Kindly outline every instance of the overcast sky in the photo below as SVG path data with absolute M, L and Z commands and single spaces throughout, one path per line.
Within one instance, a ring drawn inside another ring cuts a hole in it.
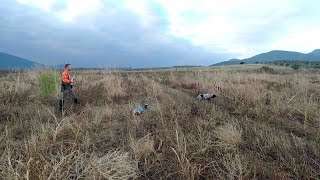
M 8 53 L 46 64 L 62 64 L 66 62 L 79 66 L 103 67 L 112 66 L 139 67 L 185 65 L 208 65 L 232 58 L 245 58 L 260 53 L 272 50 L 288 50 L 304 52 L 309 52 L 320 47 L 320 1 L 316 0 L 166 0 L 1 0 L 0 7 L 0 52 Z

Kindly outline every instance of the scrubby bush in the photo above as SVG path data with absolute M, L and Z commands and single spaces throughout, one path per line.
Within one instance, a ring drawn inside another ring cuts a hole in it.
M 43 71 L 39 71 L 38 76 L 39 86 L 41 95 L 44 97 L 51 97 L 57 95 L 59 87 L 60 77 L 59 79 L 59 74 L 57 71 L 51 70 L 41 70 Z
M 300 65 L 296 64 L 294 65 L 292 65 L 291 68 L 295 70 L 296 70 L 300 69 Z
M 274 73 L 274 69 L 267 66 L 264 66 L 260 68 L 260 71 L 268 73 Z

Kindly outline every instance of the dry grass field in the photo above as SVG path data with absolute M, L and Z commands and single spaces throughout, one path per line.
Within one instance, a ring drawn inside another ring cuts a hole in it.
M 85 71 L 77 72 L 77 81 L 74 89 L 81 102 L 81 106 L 73 107 L 70 101 L 66 103 L 66 111 L 64 117 L 57 112 L 58 98 L 59 72 L 44 70 L 34 70 L 29 72 L 1 74 L 0 81 L 0 179 L 178 179 L 320 179 L 320 71 L 301 69 L 296 71 L 290 68 L 276 67 L 264 68 L 260 65 L 149 71 L 118 72 L 102 71 Z M 47 93 L 40 76 L 45 73 L 50 74 L 56 83 L 48 87 L 55 91 Z M 132 109 L 144 102 L 149 102 L 149 108 L 142 116 L 133 116 Z M 204 92 L 214 92 L 218 96 L 210 102 L 196 100 L 196 95 Z

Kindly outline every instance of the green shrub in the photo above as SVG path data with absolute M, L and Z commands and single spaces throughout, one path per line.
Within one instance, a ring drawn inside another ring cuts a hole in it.
M 298 70 L 300 67 L 300 65 L 296 64 L 290 67 L 293 68 L 291 69 Z
M 260 68 L 260 72 L 273 73 L 275 72 L 274 69 L 267 66 L 264 66 Z
M 39 85 L 41 96 L 46 97 L 50 97 L 54 96 L 58 94 L 60 78 L 59 79 L 59 74 L 57 71 L 49 70 L 44 70 L 39 72 L 38 77 Z

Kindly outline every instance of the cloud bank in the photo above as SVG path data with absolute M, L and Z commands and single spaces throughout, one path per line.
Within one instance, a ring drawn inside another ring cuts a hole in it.
M 320 30 L 320 26 L 317 22 L 320 14 L 316 7 L 319 7 L 320 3 L 315 1 L 284 0 L 280 2 L 275 0 L 266 1 L 258 0 L 226 0 L 222 1 L 210 0 L 193 1 L 189 0 L 177 0 L 173 1 L 165 0 L 142 0 L 138 1 L 130 0 L 113 1 L 109 0 L 92 0 L 88 1 L 70 0 L 66 1 L 60 0 L 19 0 L 15 1 L 5 0 L 0 5 L 1 14 L 0 21 L 0 51 L 6 52 L 47 64 L 60 64 L 68 62 L 82 66 L 88 66 L 92 67 L 101 66 L 141 67 L 183 65 L 208 65 L 234 57 L 244 58 L 258 53 L 275 49 L 291 50 L 307 52 L 320 47 L 320 36 L 317 35 Z

